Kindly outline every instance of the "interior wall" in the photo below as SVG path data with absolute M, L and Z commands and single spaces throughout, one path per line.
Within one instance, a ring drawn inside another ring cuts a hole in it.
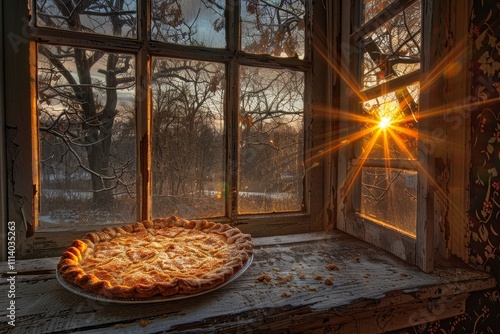
M 471 236 L 470 243 L 470 263 L 482 270 L 492 273 L 500 281 L 500 167 L 500 9 L 497 1 L 474 1 L 474 14 L 471 24 L 471 31 L 473 40 L 472 49 L 472 61 L 471 65 L 472 77 L 470 93 L 473 101 L 479 104 L 471 109 L 471 158 L 470 181 L 470 210 L 469 215 Z
M 445 334 L 500 333 L 500 6 L 497 0 L 474 1 L 469 28 L 472 42 L 467 51 L 471 52 L 471 61 L 469 65 L 472 77 L 468 96 L 466 100 L 472 102 L 466 106 L 470 112 L 470 147 L 469 184 L 470 203 L 468 213 L 469 265 L 492 274 L 497 279 L 497 287 L 489 291 L 474 293 L 468 298 L 465 315 L 439 321 L 433 321 L 431 312 L 427 324 L 396 331 L 393 334 L 438 333 Z

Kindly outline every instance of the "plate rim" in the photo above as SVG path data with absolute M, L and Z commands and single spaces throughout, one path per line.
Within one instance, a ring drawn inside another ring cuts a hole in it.
M 131 304 L 154 303 L 173 301 L 192 298 L 212 292 L 221 288 L 232 282 L 241 276 L 250 266 L 253 261 L 253 253 L 244 265 L 229 279 L 225 282 L 214 287 L 194 294 L 186 294 L 188 295 L 177 294 L 169 296 L 155 296 L 147 298 L 113 298 L 107 297 L 91 292 L 85 290 L 75 284 L 64 281 L 60 275 L 60 274 L 56 267 L 56 279 L 65 289 L 77 295 L 96 301 L 112 303 Z

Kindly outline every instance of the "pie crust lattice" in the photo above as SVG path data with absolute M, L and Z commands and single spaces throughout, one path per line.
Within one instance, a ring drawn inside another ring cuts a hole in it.
M 62 255 L 57 267 L 61 279 L 68 283 L 74 284 L 86 291 L 110 298 L 148 298 L 156 296 L 191 295 L 212 289 L 226 282 L 244 266 L 253 254 L 253 243 L 250 235 L 243 233 L 238 229 L 228 225 L 203 220 L 191 221 L 174 217 L 150 220 L 117 227 L 107 227 L 95 232 L 88 233 L 81 239 L 75 240 Z

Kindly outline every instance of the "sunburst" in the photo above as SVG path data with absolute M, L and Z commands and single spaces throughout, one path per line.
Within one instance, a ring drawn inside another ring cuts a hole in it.
M 388 128 L 391 124 L 391 120 L 392 121 L 390 117 L 381 117 L 379 122 L 378 125 L 380 129 L 384 130 Z
M 356 113 L 352 110 L 340 110 L 315 106 L 315 110 L 321 110 L 325 116 L 334 118 L 337 124 L 347 124 L 347 128 L 340 127 L 331 133 L 332 141 L 321 147 L 317 154 L 312 156 L 311 160 L 316 161 L 324 155 L 346 148 L 358 141 L 364 140 L 357 164 L 353 165 L 349 170 L 342 190 L 344 195 L 350 191 L 359 175 L 365 162 L 378 142 L 383 149 L 386 168 L 391 168 L 390 150 L 396 148 L 409 160 L 413 161 L 421 179 L 425 179 L 428 188 L 432 188 L 436 197 L 450 204 L 449 209 L 461 214 L 463 210 L 450 200 L 445 188 L 441 188 L 426 165 L 422 165 L 417 154 L 417 144 L 421 150 L 425 150 L 422 144 L 433 140 L 433 129 L 418 129 L 418 124 L 430 119 L 442 119 L 445 124 L 448 115 L 456 110 L 456 105 L 449 107 L 422 109 L 406 114 L 401 113 L 405 103 L 398 104 L 397 99 L 395 104 L 380 105 L 377 113 Z M 429 90 L 443 77 L 455 76 L 460 69 L 456 66 L 467 48 L 462 44 L 458 43 L 455 47 L 434 69 L 425 75 L 420 83 L 419 92 L 430 94 Z M 328 58 L 326 51 L 315 49 L 323 56 L 337 76 L 345 85 L 350 92 L 359 100 L 362 105 L 370 101 L 358 87 L 357 81 L 346 73 L 350 73 L 349 68 L 342 68 L 346 63 L 336 59 Z M 460 107 L 464 110 L 477 107 L 486 102 L 480 101 L 464 101 Z M 359 130 L 352 131 L 355 127 Z M 453 122 L 450 126 L 455 126 Z

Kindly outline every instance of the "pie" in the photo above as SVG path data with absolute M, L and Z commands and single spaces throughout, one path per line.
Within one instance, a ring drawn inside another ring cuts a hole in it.
M 243 233 L 238 229 L 229 225 L 201 220 L 190 221 L 174 217 L 145 221 L 119 227 L 107 227 L 95 232 L 86 234 L 82 239 L 75 240 L 62 255 L 57 267 L 60 278 L 67 283 L 74 284 L 86 291 L 110 298 L 149 298 L 155 296 L 189 295 L 203 292 L 214 288 L 226 282 L 245 266 L 253 254 L 253 243 L 250 235 Z

